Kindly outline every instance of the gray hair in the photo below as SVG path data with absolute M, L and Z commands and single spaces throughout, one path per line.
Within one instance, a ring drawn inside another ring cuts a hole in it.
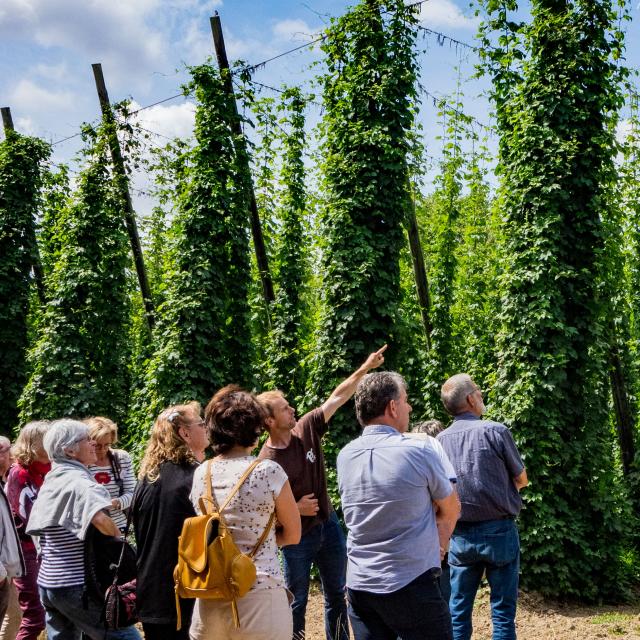
M 406 384 L 404 379 L 398 372 L 382 371 L 365 375 L 359 383 L 355 393 L 355 403 L 357 419 L 362 426 L 369 424 L 376 418 L 384 414 L 386 408 L 390 401 L 399 399 L 402 390 L 406 390 Z
M 11 441 L 5 436 L 0 436 L 0 446 L 5 447 L 10 447 L 11 445 Z
M 443 385 L 441 389 L 441 399 L 445 409 L 451 416 L 456 416 L 464 410 L 467 396 L 473 393 L 476 389 L 476 385 L 468 374 L 464 373 L 460 373 L 449 378 Z
M 89 437 L 89 426 L 79 421 L 68 418 L 64 418 L 52 422 L 43 439 L 43 446 L 51 461 L 63 461 L 69 459 L 68 451 L 75 452 L 78 450 L 78 443 L 84 439 Z
M 444 424 L 439 420 L 435 419 L 431 419 L 426 421 L 420 422 L 412 426 L 411 431 L 413 433 L 423 433 L 435 438 L 438 434 L 444 430 Z

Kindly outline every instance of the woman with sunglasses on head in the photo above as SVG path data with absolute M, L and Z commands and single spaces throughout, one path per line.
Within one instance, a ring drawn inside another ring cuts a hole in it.
M 188 640 L 188 632 L 194 600 L 181 600 L 182 631 L 176 631 L 177 617 L 173 576 L 173 570 L 178 560 L 178 539 L 185 519 L 196 515 L 189 498 L 194 471 L 204 459 L 209 440 L 200 412 L 200 405 L 196 402 L 169 407 L 160 414 L 154 423 L 140 469 L 139 482 L 132 504 L 132 516 L 137 545 L 137 593 L 138 615 L 143 627 L 146 640 Z
M 89 436 L 95 443 L 96 463 L 88 467 L 98 483 L 103 485 L 110 493 L 112 506 L 108 513 L 120 530 L 124 531 L 126 527 L 127 517 L 125 510 L 130 507 L 135 489 L 136 480 L 130 455 L 124 450 L 111 448 L 118 440 L 118 427 L 114 422 L 105 417 L 98 416 L 82 420 L 89 428 Z

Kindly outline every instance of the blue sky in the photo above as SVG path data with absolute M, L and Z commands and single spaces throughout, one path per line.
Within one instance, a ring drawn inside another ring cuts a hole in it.
M 321 29 L 331 15 L 340 15 L 352 3 L 340 0 L 92 0 L 0 0 L 0 106 L 10 106 L 17 130 L 53 141 L 75 134 L 81 122 L 95 120 L 100 113 L 90 63 L 101 61 L 112 102 L 131 96 L 136 105 L 146 105 L 179 92 L 180 84 L 185 81 L 184 64 L 198 64 L 213 52 L 208 18 L 217 9 L 220 13 L 230 58 L 258 62 L 304 42 Z M 448 95 L 455 89 L 456 67 L 460 67 L 462 78 L 470 78 L 476 58 L 473 52 L 444 43 L 441 47 L 434 36 L 427 36 L 420 45 L 428 50 L 421 57 L 422 83 L 432 95 Z M 472 43 L 478 23 L 467 3 L 456 0 L 430 0 L 421 6 L 422 25 Z M 193 122 L 193 105 L 185 99 L 176 99 L 141 113 L 142 125 L 166 136 L 189 136 Z M 307 68 L 320 52 L 305 50 L 267 65 L 254 75 L 256 80 L 272 85 L 307 83 L 314 73 Z M 488 102 L 480 96 L 484 83 L 470 80 L 465 86 L 465 111 L 489 123 Z M 422 116 L 429 155 L 439 157 L 434 108 L 426 95 Z M 630 10 L 635 20 L 627 26 L 628 61 L 640 67 L 639 9 L 635 4 Z M 54 146 L 54 162 L 69 160 L 78 149 L 78 138 Z

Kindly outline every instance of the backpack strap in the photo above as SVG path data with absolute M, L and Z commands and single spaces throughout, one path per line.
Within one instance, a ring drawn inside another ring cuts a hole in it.
M 255 468 L 263 460 L 257 459 L 251 463 L 226 497 L 222 506 L 219 506 L 212 491 L 212 476 L 211 469 L 213 460 L 207 461 L 207 466 L 205 476 L 205 494 L 201 500 L 200 505 L 202 510 L 203 502 L 208 502 L 214 506 L 221 517 L 222 512 L 227 506 Z M 208 509 L 204 509 L 202 513 L 208 513 Z
M 272 512 L 269 520 L 261 536 L 249 554 L 248 553 L 249 557 L 253 559 L 261 545 L 263 544 L 267 537 L 274 523 L 276 514 Z

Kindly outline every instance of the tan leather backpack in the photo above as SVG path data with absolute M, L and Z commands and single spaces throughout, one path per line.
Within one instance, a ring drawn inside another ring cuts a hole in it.
M 174 571 L 175 593 L 177 612 L 177 629 L 181 629 L 181 616 L 179 598 L 193 598 L 212 599 L 231 602 L 233 619 L 237 629 L 240 625 L 236 599 L 243 597 L 252 587 L 256 578 L 256 570 L 253 558 L 269 533 L 275 518 L 275 511 L 271 516 L 261 536 L 249 554 L 243 554 L 236 545 L 221 514 L 261 460 L 256 460 L 250 465 L 227 496 L 223 504 L 219 507 L 212 492 L 211 471 L 212 461 L 208 460 L 205 478 L 205 495 L 198 500 L 202 514 L 185 520 L 178 544 L 178 563 Z M 214 508 L 209 512 L 209 504 Z

